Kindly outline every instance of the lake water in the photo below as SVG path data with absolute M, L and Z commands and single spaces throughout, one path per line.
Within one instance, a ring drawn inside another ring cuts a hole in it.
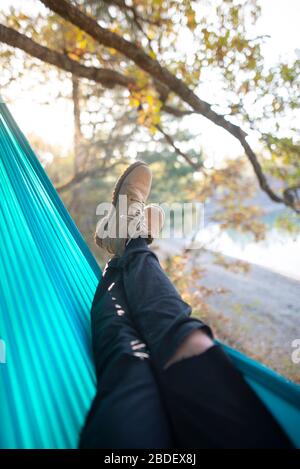
M 300 221 L 291 213 L 283 209 L 271 210 L 264 216 L 262 220 L 267 226 L 266 236 L 264 240 L 257 242 L 251 233 L 242 233 L 236 230 L 221 230 L 218 224 L 214 222 L 210 222 L 210 216 L 204 220 L 204 228 L 199 231 L 196 237 L 197 246 L 222 253 L 251 263 L 259 265 L 300 281 L 300 230 L 295 234 L 291 234 L 286 231 L 277 228 L 276 221 L 280 215 L 285 214 L 298 223 L 300 228 Z M 193 232 L 191 228 L 190 234 L 184 239 L 178 239 L 176 235 L 170 244 L 179 246 L 188 243 L 188 239 L 191 239 Z M 187 224 L 192 227 L 191 220 L 187 219 Z
M 208 243 L 208 248 L 239 259 L 266 267 L 272 270 L 296 279 L 300 281 L 300 235 L 294 236 L 281 231 L 273 227 L 268 229 L 265 240 L 258 242 L 253 241 L 250 236 L 231 231 L 221 231 L 217 225 L 212 225 L 206 230 L 205 237 Z

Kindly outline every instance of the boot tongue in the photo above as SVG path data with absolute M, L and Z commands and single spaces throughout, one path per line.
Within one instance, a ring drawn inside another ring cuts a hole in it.
M 130 202 L 129 200 L 130 206 L 129 204 L 128 211 L 128 216 L 132 216 L 133 217 L 138 215 L 142 215 L 143 211 L 143 205 L 141 202 L 134 200 L 131 198 Z M 131 202 L 132 200 L 132 203 L 130 203 Z

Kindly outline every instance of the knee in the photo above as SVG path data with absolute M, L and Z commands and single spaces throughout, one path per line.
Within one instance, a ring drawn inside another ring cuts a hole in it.
M 183 359 L 198 355 L 204 352 L 208 349 L 214 345 L 213 340 L 204 332 L 200 329 L 198 329 L 191 332 L 184 340 L 177 349 L 175 353 L 167 363 L 165 366 L 165 369 L 169 367 L 172 364 Z

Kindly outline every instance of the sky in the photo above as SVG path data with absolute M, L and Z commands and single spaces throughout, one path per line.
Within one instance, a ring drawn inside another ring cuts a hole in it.
M 25 134 L 28 135 L 33 133 L 38 135 L 46 142 L 61 146 L 64 151 L 72 146 L 73 127 L 71 102 L 57 101 L 53 100 L 50 105 L 37 104 L 30 90 L 20 94 L 16 88 L 15 94 L 18 99 L 11 99 L 10 108 L 15 118 Z M 261 0 L 262 14 L 260 19 L 253 30 L 253 34 L 269 34 L 270 38 L 264 48 L 265 58 L 271 63 L 281 57 L 287 57 L 295 54 L 295 49 L 300 46 L 299 24 L 300 20 L 300 0 Z M 220 160 L 229 154 L 237 156 L 240 152 L 240 146 L 231 136 L 204 119 L 194 116 L 186 120 L 186 124 L 193 133 L 197 134 L 198 129 L 201 129 L 200 141 L 212 161 Z M 11 5 L 19 6 L 22 12 L 30 11 L 34 7 L 41 4 L 34 0 L 1 0 L 1 6 L 7 7 Z M 199 96 L 209 101 L 210 87 L 199 91 Z M 47 87 L 47 91 L 52 89 L 55 91 L 56 84 L 54 79 Z M 189 42 L 184 40 L 180 43 L 182 48 L 189 47 Z M 43 101 L 43 97 L 39 93 L 39 101 Z M 66 82 L 65 91 L 70 91 Z M 207 165 L 211 163 L 208 158 Z M 251 142 L 255 147 L 255 141 Z

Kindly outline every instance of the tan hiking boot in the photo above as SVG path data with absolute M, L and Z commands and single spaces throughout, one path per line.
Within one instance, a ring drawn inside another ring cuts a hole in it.
M 106 250 L 111 254 L 118 256 L 122 255 L 129 240 L 140 236 L 147 238 L 148 242 L 152 242 L 152 239 L 158 236 L 163 224 L 164 218 L 164 211 L 158 206 L 153 205 L 145 206 L 146 201 L 150 193 L 152 178 L 151 171 L 145 162 L 137 161 L 128 167 L 117 182 L 113 193 L 112 206 L 107 216 L 102 219 L 97 225 L 95 237 L 96 244 Z
M 152 180 L 152 175 L 151 171 L 149 167 L 145 162 L 141 161 L 136 161 L 136 162 L 128 166 L 116 183 L 113 193 L 112 200 L 112 204 L 118 209 L 119 197 L 121 195 L 126 195 L 128 202 L 128 207 L 134 202 L 144 203 L 145 204 L 150 193 Z

